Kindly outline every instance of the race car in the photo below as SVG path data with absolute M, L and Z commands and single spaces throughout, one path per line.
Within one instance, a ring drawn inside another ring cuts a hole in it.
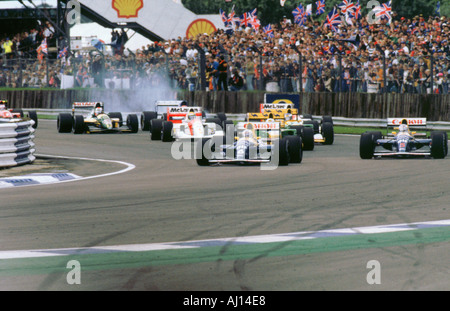
M 280 125 L 278 122 L 239 122 L 236 128 L 236 136 L 232 137 L 230 131 L 221 140 L 217 138 L 209 139 L 205 138 L 197 142 L 196 147 L 196 155 L 202 155 L 197 157 L 196 161 L 199 166 L 208 166 L 214 163 L 229 163 L 240 164 L 271 163 L 277 166 L 285 166 L 291 163 L 302 163 L 303 151 L 301 137 L 297 136 L 290 136 L 281 138 L 279 133 Z
M 14 121 L 19 121 L 25 119 L 23 110 L 21 109 L 9 109 L 7 108 L 8 102 L 7 100 L 0 100 L 0 120 L 7 121 L 5 122 Z M 30 119 L 34 121 L 34 123 L 32 127 L 36 129 L 38 125 L 38 119 L 36 111 L 29 111 L 28 114 L 28 119 Z
M 158 137 L 159 131 L 162 142 L 181 141 L 193 141 L 196 139 L 207 138 L 211 138 L 215 136 L 223 136 L 224 134 L 219 119 L 202 119 L 202 111 L 201 107 L 180 107 L 178 108 L 168 108 L 167 116 L 167 120 L 156 119 L 152 120 L 151 132 L 152 138 Z M 181 120 L 177 117 L 185 115 Z
M 369 131 L 362 134 L 360 138 L 360 157 L 363 159 L 370 159 L 376 157 L 415 157 L 419 156 L 424 157 L 430 156 L 436 159 L 444 159 L 448 152 L 448 138 L 446 132 L 437 131 L 431 132 L 430 137 L 425 133 L 419 133 L 410 130 L 413 128 L 420 129 L 426 127 L 426 118 L 389 118 L 387 121 L 388 134 L 384 137 L 380 131 Z
M 273 121 L 280 122 L 282 136 L 291 135 L 297 135 L 301 137 L 304 145 L 304 150 L 314 150 L 314 143 L 321 143 L 327 145 L 333 144 L 334 140 L 334 130 L 332 120 L 332 118 L 328 116 L 324 116 L 320 125 L 316 120 L 312 120 L 310 115 L 306 116 L 300 115 L 294 105 L 282 103 L 272 104 L 266 103 L 260 105 L 260 113 L 247 113 L 247 121 Z
M 72 113 L 59 113 L 57 120 L 57 128 L 59 133 L 69 133 L 73 131 L 74 134 L 91 133 L 115 133 L 119 132 L 128 133 L 137 133 L 139 128 L 139 121 L 136 114 L 128 114 L 127 117 L 126 124 L 124 125 L 122 113 L 116 112 L 105 113 L 104 108 L 104 104 L 101 102 L 75 102 L 72 106 Z
M 151 140 L 161 140 L 164 142 L 170 142 L 174 140 L 192 140 L 196 138 L 207 137 L 211 137 L 215 135 L 222 135 L 221 133 L 222 119 L 226 120 L 226 116 L 223 113 L 220 120 L 220 114 L 215 118 L 205 118 L 205 113 L 201 107 L 188 107 L 185 103 L 187 102 L 181 102 L 179 106 L 172 106 L 165 102 L 157 102 L 156 106 L 158 112 L 154 112 L 151 116 L 148 111 L 146 117 L 149 122 L 149 128 Z
M 187 107 L 187 101 L 177 100 L 173 101 L 156 101 L 155 104 L 154 110 L 150 111 L 143 111 L 141 117 L 141 129 L 144 131 L 149 131 L 151 126 L 151 121 L 154 119 L 158 119 L 167 120 L 167 108 L 172 108 Z

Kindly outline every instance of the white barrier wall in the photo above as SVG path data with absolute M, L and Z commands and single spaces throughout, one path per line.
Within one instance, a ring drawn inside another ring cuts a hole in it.
M 36 123 L 32 120 L 27 121 L 0 121 L 0 168 L 9 167 L 32 163 L 35 159 L 34 155 L 35 151 L 34 137 L 35 130 L 32 126 Z

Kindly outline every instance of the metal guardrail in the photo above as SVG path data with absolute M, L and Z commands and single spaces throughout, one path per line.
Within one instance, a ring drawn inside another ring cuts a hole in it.
M 378 119 L 356 118 L 333 117 L 333 121 L 334 125 L 354 127 L 367 127 L 382 128 L 386 127 L 387 121 L 386 119 Z M 450 131 L 450 121 L 427 121 L 427 128 L 434 130 L 446 130 Z M 37 112 L 37 114 L 41 115 L 56 116 L 60 113 L 70 113 L 72 109 L 31 109 Z M 244 121 L 247 114 L 227 114 L 227 118 L 234 121 Z M 313 116 L 313 119 L 320 120 L 323 116 Z M 139 114 L 142 112 L 128 112 L 133 113 Z M 27 109 L 23 109 L 24 111 L 28 111 Z M 208 117 L 208 111 L 207 114 Z
M 36 123 L 32 120 L 27 121 L 4 121 L 0 122 L 0 168 L 17 166 L 34 162 L 35 158 L 34 154 L 35 150 L 34 136 L 35 130 L 32 126 Z
M 381 128 L 385 128 L 387 123 L 387 119 L 377 119 L 355 118 L 333 117 L 333 123 L 334 125 L 354 127 L 366 127 Z M 440 121 L 427 121 L 427 128 L 431 130 L 446 130 L 450 131 L 450 122 Z M 227 114 L 227 118 L 228 118 L 234 121 L 241 121 L 245 120 L 246 114 Z M 316 120 L 320 120 L 323 116 L 311 116 Z

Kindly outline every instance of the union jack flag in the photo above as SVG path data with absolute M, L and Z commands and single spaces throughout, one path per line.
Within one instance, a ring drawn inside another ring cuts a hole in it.
M 219 12 L 222 20 L 226 27 L 228 24 L 228 20 L 229 18 L 226 12 L 221 9 L 219 9 Z
M 355 6 L 352 2 L 351 0 L 343 0 L 343 2 L 338 6 L 341 10 L 341 11 L 344 15 L 348 12 L 352 12 L 355 8 Z
M 240 18 L 240 25 L 243 26 L 247 27 L 253 23 L 254 23 L 254 18 L 256 17 L 257 13 L 257 9 L 255 8 L 254 10 L 244 13 Z
M 302 5 L 303 4 L 299 4 L 299 6 L 292 11 L 292 13 L 294 16 L 295 17 L 300 16 L 298 15 L 303 15 L 304 13 L 304 9 Z
M 41 42 L 40 46 L 37 49 L 37 53 L 39 54 L 43 53 L 44 54 L 48 54 L 47 38 L 46 38 Z
M 341 24 L 342 22 L 339 13 L 336 8 L 335 6 L 332 11 L 328 14 L 326 20 L 325 25 L 329 26 L 332 30 L 337 30 L 337 26 Z
M 376 13 L 375 12 L 375 16 L 379 19 L 387 18 L 390 21 L 392 17 L 390 15 L 392 10 L 391 5 L 391 1 L 384 3 L 380 6 L 373 9 Z
M 253 9 L 253 10 L 249 12 L 252 16 L 257 16 L 257 8 Z
M 307 18 L 306 17 L 306 13 L 301 3 L 299 6 L 291 12 L 294 16 L 294 22 L 300 25 L 303 25 Z
M 317 12 L 316 10 L 316 15 L 320 15 L 325 12 L 325 0 L 318 0 L 317 2 L 316 0 Z
M 233 24 L 237 27 L 239 27 L 241 23 L 240 17 L 236 16 L 236 14 L 234 8 L 234 6 L 228 16 L 228 22 L 230 25 L 234 25 Z
M 41 43 L 39 47 L 38 47 L 36 51 L 37 51 L 37 57 L 39 60 L 41 64 L 42 61 L 44 56 L 43 54 L 47 55 L 48 54 L 48 50 L 47 39 L 45 38 Z
M 359 1 L 359 0 L 358 1 L 356 5 L 355 4 L 355 9 L 349 14 L 351 14 L 353 18 L 358 19 L 360 19 L 362 17 L 361 12 L 361 7 Z
M 64 49 L 62 49 L 59 53 L 57 57 L 58 59 L 66 57 L 66 56 L 68 52 L 68 51 L 67 47 L 64 47 Z
M 261 25 L 260 20 L 255 16 L 254 15 L 250 23 L 253 28 L 257 31 L 258 31 Z
M 240 19 L 241 21 L 240 25 L 242 26 L 249 27 L 247 26 L 251 23 L 252 19 L 252 16 L 247 12 L 242 15 L 241 15 Z
M 263 28 L 264 33 L 268 35 L 271 38 L 275 37 L 274 36 L 273 31 L 273 29 L 270 23 L 269 25 L 268 25 L 264 27 Z

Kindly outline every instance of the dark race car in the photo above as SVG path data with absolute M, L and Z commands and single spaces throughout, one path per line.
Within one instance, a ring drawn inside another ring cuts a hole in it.
M 429 136 L 425 133 L 417 133 L 415 130 L 411 132 L 411 128 L 420 129 L 426 127 L 426 118 L 394 118 L 388 120 L 388 133 L 384 137 L 380 131 L 370 131 L 362 134 L 360 140 L 360 157 L 363 159 L 370 159 L 376 157 L 431 157 L 437 159 L 445 158 L 448 152 L 448 138 L 446 132 L 436 131 L 431 132 Z M 389 128 L 393 129 L 394 131 L 389 132 Z

